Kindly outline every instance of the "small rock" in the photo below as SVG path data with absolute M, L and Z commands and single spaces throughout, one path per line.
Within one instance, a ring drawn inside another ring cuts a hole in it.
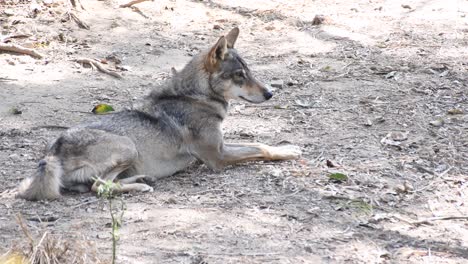
M 444 125 L 444 120 L 442 119 L 437 119 L 432 121 L 431 120 L 430 125 L 431 125 L 435 127 L 440 127 Z
M 276 177 L 280 177 L 284 175 L 283 174 L 282 170 L 278 169 L 274 169 L 268 173 L 272 176 Z
M 166 199 L 168 200 L 164 202 L 167 204 L 177 204 L 177 200 L 171 197 L 172 198 Z
M 364 126 L 369 126 L 369 127 L 373 125 L 373 122 L 369 119 L 368 118 L 364 124 Z
M 375 118 L 373 122 L 374 123 L 381 123 L 385 122 L 385 120 L 383 116 L 379 116 Z
M 391 140 L 398 141 L 402 141 L 407 140 L 407 134 L 408 136 L 409 132 L 392 132 L 387 135 L 387 138 L 388 136 Z
M 277 88 L 278 88 L 282 89 L 284 84 L 284 81 L 282 80 L 273 80 L 270 82 L 270 86 Z
M 336 167 L 336 165 L 330 160 L 326 160 L 326 163 L 327 167 L 332 168 Z
M 403 141 L 407 140 L 407 135 L 410 133 L 408 132 L 403 133 L 401 132 L 393 132 L 389 133 L 379 142 L 383 145 L 387 145 L 391 146 L 400 147 L 400 146 L 402 142 Z
M 402 4 L 401 7 L 407 9 L 412 9 L 412 7 L 411 6 L 406 4 Z
M 312 21 L 312 25 L 318 25 L 323 24 L 323 23 L 325 20 L 325 16 L 321 15 L 316 15 Z
M 215 25 L 214 24 L 213 29 L 218 30 L 224 29 L 219 25 Z
M 396 74 L 397 76 L 397 71 L 392 71 L 388 73 L 385 75 L 386 80 L 387 79 L 395 78 Z
M 16 161 L 20 160 L 20 156 L 17 154 L 13 154 L 9 155 L 9 158 L 14 161 Z
M 7 16 L 13 16 L 15 15 L 15 11 L 12 9 L 6 9 L 2 12 Z
M 398 184 L 400 185 L 395 186 L 395 188 L 394 188 L 397 193 L 406 193 L 410 192 L 414 190 L 414 188 L 410 182 L 406 181 L 402 184 Z

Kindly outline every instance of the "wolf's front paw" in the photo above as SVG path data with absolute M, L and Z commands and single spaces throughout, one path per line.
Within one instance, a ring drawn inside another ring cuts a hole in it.
M 140 191 L 143 192 L 152 192 L 154 191 L 153 187 L 150 186 L 145 184 L 142 184 L 142 187 Z
M 301 156 L 302 152 L 300 148 L 300 147 L 293 145 L 284 145 L 286 146 L 282 146 L 272 147 L 271 152 L 272 159 L 277 160 L 282 160 L 299 159 Z

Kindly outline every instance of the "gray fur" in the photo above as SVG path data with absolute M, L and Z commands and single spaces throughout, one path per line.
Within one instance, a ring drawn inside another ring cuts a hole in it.
M 100 181 L 93 183 L 96 178 L 104 180 L 122 180 L 120 191 L 152 191 L 152 187 L 135 181 L 147 177 L 157 178 L 169 176 L 185 168 L 197 158 L 213 169 L 221 169 L 227 165 L 250 160 L 278 160 L 298 158 L 301 152 L 297 147 L 291 146 L 273 147 L 261 144 L 224 144 L 221 125 L 227 113 L 228 101 L 232 99 L 241 99 L 255 103 L 266 101 L 271 97 L 271 93 L 253 77 L 246 64 L 233 48 L 238 35 L 237 27 L 229 33 L 227 37 L 221 37 L 212 48 L 196 56 L 180 71 L 174 71 L 171 79 L 159 87 L 155 88 L 143 101 L 139 107 L 103 116 L 98 116 L 91 120 L 68 130 L 52 143 L 47 152 L 45 169 L 22 183 L 18 196 L 29 200 L 52 199 L 57 197 L 61 187 L 73 190 L 84 191 L 83 185 L 91 186 L 92 191 L 96 191 Z
M 20 184 L 18 192 L 18 196 L 25 199 L 30 200 L 50 200 L 58 198 L 60 195 L 60 189 L 62 185 L 60 180 L 63 172 L 61 167 L 60 162 L 56 157 L 52 156 L 47 156 L 42 160 L 40 161 L 39 166 L 34 176 L 26 179 Z

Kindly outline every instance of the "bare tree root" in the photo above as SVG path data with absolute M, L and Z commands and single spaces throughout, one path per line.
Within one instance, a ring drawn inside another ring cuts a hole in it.
M 123 4 L 118 7 L 123 8 L 131 7 L 131 6 L 142 2 L 149 1 L 154 1 L 152 0 L 133 0 L 125 4 Z
M 0 43 L 0 51 L 4 51 L 11 52 L 28 55 L 32 57 L 37 58 L 39 59 L 44 57 L 44 55 L 32 49 L 26 48 L 18 45 L 12 44 L 8 44 Z
M 93 69 L 97 69 L 102 72 L 106 74 L 110 75 L 121 80 L 122 76 L 116 72 L 114 72 L 105 68 L 100 62 L 94 59 L 84 58 L 79 58 L 81 59 L 76 59 L 75 61 L 82 64 L 86 64 L 90 65 Z

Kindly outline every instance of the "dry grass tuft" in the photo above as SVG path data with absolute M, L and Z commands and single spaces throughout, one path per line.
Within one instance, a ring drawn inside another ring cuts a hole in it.
M 97 251 L 92 243 L 84 240 L 72 239 L 64 239 L 63 237 L 52 234 L 47 230 L 41 231 L 39 236 L 35 237 L 30 231 L 24 222 L 21 215 L 17 215 L 17 220 L 25 237 L 26 241 L 19 246 L 15 246 L 8 252 L 0 257 L 0 264 L 60 264 L 67 263 L 74 264 L 97 263 L 108 263 L 101 260 Z

